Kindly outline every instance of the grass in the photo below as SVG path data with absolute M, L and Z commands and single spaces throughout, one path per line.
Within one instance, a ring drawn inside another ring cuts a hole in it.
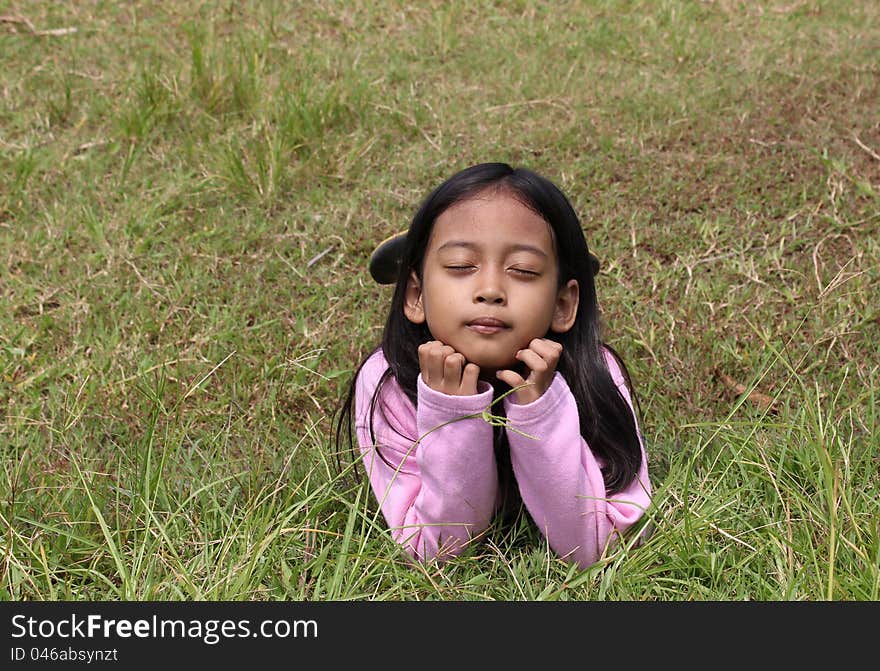
M 0 14 L 0 170 L 5 177 L 0 199 L 0 597 L 10 600 L 74 599 L 877 600 L 880 589 L 878 374 L 880 175 L 879 9 L 869 2 L 717 2 L 402 3 L 391 2 L 11 3 Z M 460 167 L 486 160 L 504 160 L 543 171 L 569 194 L 602 265 L 598 286 L 610 341 L 624 356 L 637 384 L 656 495 L 647 543 L 624 543 L 593 568 L 581 572 L 554 557 L 527 519 L 492 529 L 486 541 L 444 566 L 415 566 L 393 545 L 364 483 L 335 473 L 330 418 L 357 362 L 377 341 L 390 293 L 370 282 L 365 263 L 374 243 L 403 228 L 426 191 Z

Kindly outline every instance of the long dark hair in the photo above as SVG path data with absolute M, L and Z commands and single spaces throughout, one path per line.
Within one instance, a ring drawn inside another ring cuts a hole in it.
M 595 454 L 604 461 L 603 476 L 608 494 L 622 490 L 635 478 L 641 463 L 640 442 L 633 413 L 615 384 L 607 367 L 603 348 L 611 352 L 629 382 L 629 374 L 616 352 L 602 342 L 595 285 L 588 248 L 580 222 L 568 199 L 551 181 L 529 170 L 500 163 L 484 163 L 458 172 L 434 190 L 423 202 L 414 217 L 406 235 L 399 274 L 380 344 L 389 367 L 377 387 L 370 409 L 370 424 L 383 386 L 391 375 L 413 404 L 417 404 L 418 346 L 432 339 L 426 324 L 415 324 L 407 319 L 403 310 L 407 280 L 413 270 L 421 280 L 424 257 L 435 221 L 449 207 L 489 189 L 497 189 L 513 196 L 544 219 L 552 229 L 559 264 L 558 275 L 560 287 L 573 278 L 579 283 L 580 298 L 574 326 L 565 333 L 549 333 L 545 336 L 562 344 L 563 352 L 557 367 L 573 393 L 579 414 L 580 432 Z M 337 456 L 342 454 L 344 445 L 353 452 L 352 423 L 357 376 L 368 357 L 359 365 L 337 414 L 336 433 Z M 500 483 L 513 482 L 504 430 L 495 430 Z M 497 380 L 494 385 L 496 398 L 508 388 Z M 500 403 L 492 409 L 499 415 Z

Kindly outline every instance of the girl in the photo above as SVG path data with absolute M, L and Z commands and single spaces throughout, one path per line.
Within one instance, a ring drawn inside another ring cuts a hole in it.
M 353 422 L 365 471 L 394 539 L 418 560 L 455 556 L 490 526 L 494 514 L 520 499 L 558 556 L 584 567 L 595 563 L 613 540 L 641 517 L 651 498 L 644 447 L 634 415 L 625 367 L 614 352 L 600 340 L 598 308 L 589 251 L 577 216 L 563 193 L 549 181 L 531 171 L 494 162 L 466 168 L 443 183 L 424 200 L 403 240 L 396 286 L 380 346 L 359 365 L 335 427 L 337 447 L 351 446 Z M 488 423 L 482 413 L 491 405 L 490 413 L 507 419 Z

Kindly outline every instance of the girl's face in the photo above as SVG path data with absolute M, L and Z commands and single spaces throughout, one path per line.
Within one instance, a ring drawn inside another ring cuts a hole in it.
M 527 349 L 532 339 L 545 337 L 550 330 L 560 333 L 570 330 L 576 316 L 579 294 L 577 280 L 571 280 L 562 287 L 558 287 L 558 263 L 551 228 L 545 220 L 507 192 L 492 190 L 457 203 L 446 210 L 435 221 L 425 254 L 421 282 L 413 272 L 408 280 L 404 310 L 406 317 L 414 323 L 426 323 L 433 338 L 451 346 L 487 373 L 517 364 L 515 356 L 520 349 Z

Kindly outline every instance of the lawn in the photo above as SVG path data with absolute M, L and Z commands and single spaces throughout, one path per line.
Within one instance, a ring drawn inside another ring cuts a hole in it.
M 880 594 L 880 306 L 880 5 L 867 1 L 406 2 L 13 2 L 0 5 L 0 594 L 3 600 L 359 600 L 876 600 Z M 578 570 L 555 557 L 525 514 L 448 564 L 414 565 L 390 539 L 371 493 L 346 455 L 338 473 L 331 419 L 356 365 L 378 342 L 392 290 L 371 282 L 366 263 L 375 243 L 404 228 L 427 191 L 460 168 L 490 159 L 529 167 L 551 178 L 569 195 L 602 267 L 597 282 L 607 340 L 623 355 L 635 382 L 656 495 L 646 544 L 622 543 L 591 569 Z

